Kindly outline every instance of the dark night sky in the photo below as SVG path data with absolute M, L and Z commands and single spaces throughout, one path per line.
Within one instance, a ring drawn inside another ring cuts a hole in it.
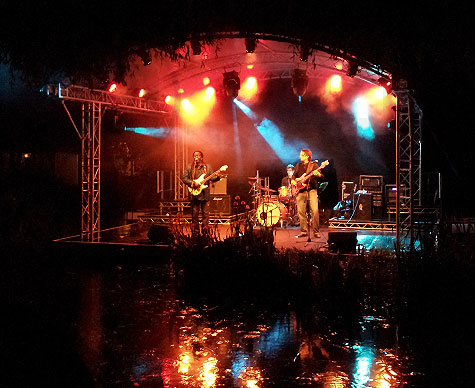
M 360 58 L 366 59 L 408 79 L 424 112 L 424 134 L 423 159 L 425 168 L 443 172 L 447 199 L 452 202 L 468 203 L 470 199 L 469 187 L 475 186 L 473 140 L 472 99 L 471 92 L 475 86 L 474 36 L 471 24 L 474 19 L 474 6 L 425 4 L 419 2 L 408 7 L 400 3 L 392 8 L 375 3 L 346 5 L 311 2 L 257 1 L 225 2 L 191 1 L 161 1 L 159 5 L 143 5 L 133 8 L 129 3 L 125 11 L 115 4 L 79 2 L 57 6 L 40 2 L 30 5 L 28 12 L 20 5 L 14 10 L 0 12 L 2 29 L 0 51 L 2 59 L 9 59 L 14 67 L 26 70 L 34 90 L 45 81 L 49 70 L 66 72 L 84 78 L 89 74 L 110 68 L 110 63 L 120 69 L 116 59 L 123 59 L 130 48 L 139 46 L 154 47 L 181 41 L 190 33 L 213 30 L 268 32 L 303 38 L 341 48 Z M 28 93 L 16 93 L 4 81 L 4 67 L 0 84 L 3 120 L 2 133 L 7 144 L 21 144 L 32 130 L 32 142 L 37 140 L 44 119 L 42 102 L 34 105 Z M 10 131 L 16 125 L 21 136 L 14 137 Z

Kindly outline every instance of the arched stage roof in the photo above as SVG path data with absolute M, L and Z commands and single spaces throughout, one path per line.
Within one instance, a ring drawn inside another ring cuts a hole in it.
M 279 35 L 251 33 L 244 34 L 237 32 L 231 33 L 223 32 L 214 34 L 198 35 L 198 38 L 192 37 L 178 50 L 176 58 L 163 57 L 158 50 L 151 50 L 147 53 L 133 56 L 130 63 L 131 76 L 125 78 L 125 90 L 130 92 L 139 88 L 147 88 L 149 98 L 161 98 L 169 94 L 176 94 L 177 89 L 190 82 L 198 83 L 205 76 L 221 80 L 224 72 L 235 71 L 239 74 L 252 73 L 257 79 L 264 80 L 284 78 L 291 78 L 294 69 L 304 70 L 309 78 L 315 78 L 326 76 L 331 73 L 345 75 L 349 73 L 351 66 L 357 66 L 352 77 L 378 86 L 381 79 L 391 80 L 392 75 L 380 66 L 358 58 L 341 50 L 317 43 Z M 254 40 L 256 45 L 253 53 L 246 53 L 246 40 Z M 144 54 L 151 59 L 151 63 L 144 67 Z M 192 52 L 197 41 L 199 46 L 195 54 Z M 252 66 L 252 71 L 247 70 Z

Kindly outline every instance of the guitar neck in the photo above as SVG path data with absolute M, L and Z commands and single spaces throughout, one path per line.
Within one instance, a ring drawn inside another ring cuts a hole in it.
M 218 172 L 219 171 L 216 171 L 214 172 L 203 180 L 202 184 L 206 183 L 209 179 L 213 178 Z

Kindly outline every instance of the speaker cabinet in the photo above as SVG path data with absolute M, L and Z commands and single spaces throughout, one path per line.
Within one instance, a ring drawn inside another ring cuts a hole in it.
M 215 194 L 210 196 L 210 214 L 213 215 L 230 215 L 231 213 L 231 200 L 230 195 L 221 195 Z
M 343 201 L 348 200 L 352 201 L 353 199 L 353 194 L 356 190 L 357 188 L 357 184 L 353 182 L 347 181 L 343 181 L 342 183 L 341 200 Z
M 154 244 L 161 244 L 166 245 L 170 244 L 173 240 L 173 236 L 169 229 L 166 225 L 151 225 L 147 235 L 150 241 Z
M 328 248 L 330 252 L 337 253 L 356 253 L 357 237 L 357 232 L 328 232 Z
M 219 181 L 210 183 L 210 194 L 213 195 L 226 195 L 227 193 L 227 179 L 228 178 L 224 177 L 219 180 Z
M 354 210 L 353 220 L 358 221 L 371 221 L 372 217 L 372 195 L 369 193 L 355 193 L 354 198 L 354 202 L 355 212 Z

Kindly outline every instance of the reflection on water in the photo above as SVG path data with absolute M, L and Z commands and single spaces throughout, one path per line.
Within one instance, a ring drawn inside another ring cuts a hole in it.
M 398 356 L 397 329 L 391 316 L 366 315 L 358 317 L 358 336 L 349 336 L 344 321 L 329 321 L 323 311 L 309 307 L 308 311 L 258 306 L 247 304 L 228 306 L 208 305 L 205 301 L 192 303 L 184 297 L 179 297 L 166 271 L 147 268 L 139 270 L 119 270 L 110 275 L 84 274 L 80 277 L 82 301 L 78 320 L 82 357 L 97 382 L 107 382 L 107 386 L 121 386 L 194 387 L 290 387 L 294 386 L 341 387 L 398 387 L 404 384 L 408 368 L 406 356 Z

